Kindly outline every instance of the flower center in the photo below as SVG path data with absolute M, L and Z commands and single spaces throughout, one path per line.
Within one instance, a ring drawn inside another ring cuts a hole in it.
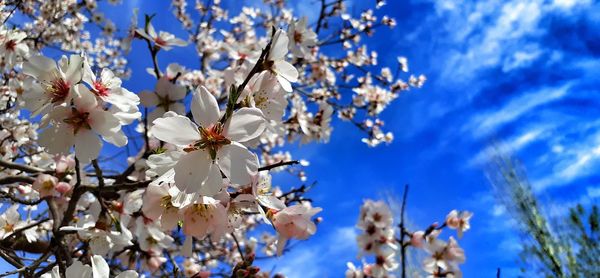
M 74 129 L 74 132 L 76 135 L 80 128 L 92 129 L 88 121 L 89 116 L 89 112 L 81 112 L 74 108 L 73 107 L 71 113 L 72 111 L 71 117 L 65 119 L 62 121 L 68 124 Z
M 155 43 L 160 46 L 164 46 L 167 45 L 167 42 L 160 37 L 157 36 L 155 39 Z
M 108 96 L 110 92 L 110 89 L 104 84 L 99 80 L 100 81 L 94 81 L 93 84 L 94 89 L 93 91 L 99 96 Z
M 171 196 L 169 195 L 165 195 L 167 196 L 163 196 L 160 200 L 160 206 L 166 209 L 169 209 L 174 207 L 171 202 Z
M 5 232 L 12 232 L 14 229 L 14 224 L 6 223 L 4 227 L 3 228 Z
M 6 50 L 11 51 L 15 51 L 17 43 L 16 45 L 16 42 L 14 40 L 10 40 L 6 42 L 5 45 Z
M 58 77 L 56 77 L 56 78 L 49 82 L 49 84 L 46 84 L 46 92 L 51 95 L 51 102 L 54 103 L 59 102 L 63 102 L 66 98 L 70 92 L 71 84 L 62 78 Z
M 294 35 L 293 37 L 295 42 L 297 43 L 301 43 L 303 38 L 303 37 L 302 33 L 296 31 L 295 33 L 294 31 Z
M 199 131 L 201 135 L 201 139 L 189 147 L 184 149 L 184 151 L 189 152 L 194 151 L 200 149 L 207 149 L 209 152 L 213 161 L 216 157 L 216 154 L 219 148 L 223 146 L 231 143 L 231 141 L 223 135 L 223 124 L 218 123 L 208 128 L 199 127 Z

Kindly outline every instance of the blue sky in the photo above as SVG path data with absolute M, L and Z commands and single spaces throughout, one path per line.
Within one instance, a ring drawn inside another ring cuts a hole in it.
M 599 4 L 584 0 L 540 1 L 479 1 L 389 0 L 384 12 L 397 19 L 398 26 L 391 31 L 382 29 L 369 39 L 370 50 L 379 51 L 380 64 L 395 68 L 396 56 L 408 56 L 411 72 L 427 75 L 428 80 L 424 88 L 406 93 L 386 109 L 382 117 L 396 138 L 393 144 L 370 149 L 360 141 L 362 134 L 350 125 L 336 120 L 330 144 L 314 144 L 292 147 L 295 157 L 308 159 L 312 164 L 306 169 L 310 181 L 315 180 L 319 183 L 310 194 L 316 205 L 324 208 L 317 235 L 297 246 L 285 258 L 261 263 L 267 269 L 274 267 L 291 277 L 341 277 L 347 261 L 357 262 L 354 227 L 362 200 L 368 198 L 385 198 L 390 195 L 400 196 L 403 184 L 411 184 L 407 214 L 416 227 L 424 228 L 433 221 L 441 221 L 452 208 L 475 211 L 471 229 L 460 242 L 466 251 L 467 261 L 463 268 L 465 277 L 492 277 L 499 266 L 508 277 L 517 272 L 519 240 L 513 224 L 496 204 L 481 166 L 488 143 L 494 140 L 502 141 L 523 161 L 536 192 L 546 199 L 549 211 L 554 215 L 564 214 L 564 209 L 578 202 L 598 204 L 600 176 L 596 172 L 600 164 L 600 100 L 597 95 L 600 82 L 600 21 Z M 153 88 L 155 80 L 144 71 L 151 65 L 143 42 L 136 42 L 129 61 L 134 76 L 123 85 L 134 92 Z M 140 25 L 143 13 L 159 13 L 154 22 L 156 28 L 183 35 L 170 12 L 166 13 L 170 1 L 131 1 L 124 1 L 123 8 L 140 7 Z M 193 51 L 190 47 L 159 54 L 161 68 L 174 61 L 189 67 L 197 67 L 197 60 L 189 58 Z M 300 15 L 306 11 L 312 19 L 319 1 L 292 1 Z M 119 26 L 128 26 L 129 18 L 119 9 L 104 12 Z M 356 11 L 375 2 L 354 0 L 350 2 Z M 286 177 L 276 177 L 275 181 L 284 184 Z

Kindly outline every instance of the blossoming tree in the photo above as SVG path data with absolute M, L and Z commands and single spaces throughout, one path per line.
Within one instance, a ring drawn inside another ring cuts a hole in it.
M 407 58 L 399 57 L 396 69 L 377 67 L 377 53 L 369 51 L 363 39 L 381 28 L 393 28 L 396 22 L 378 11 L 385 1 L 376 1 L 375 8 L 352 14 L 342 0 L 322 0 L 314 4 L 319 13 L 314 21 L 293 12 L 283 1 L 266 0 L 258 7 L 244 7 L 236 11 L 224 9 L 220 0 L 196 0 L 193 9 L 184 0 L 172 0 L 173 14 L 180 23 L 183 36 L 161 31 L 157 19 L 171 15 L 164 14 L 139 16 L 136 10 L 130 12 L 131 26 L 117 26 L 101 12 L 103 7 L 120 5 L 120 1 L 72 0 L 9 0 L 0 2 L 0 64 L 2 82 L 0 92 L 0 198 L 6 208 L 0 216 L 0 257 L 15 269 L 4 274 L 28 277 L 136 277 L 140 274 L 182 277 L 234 276 L 239 277 L 270 276 L 252 263 L 259 255 L 264 259 L 283 254 L 290 248 L 289 241 L 306 239 L 316 232 L 319 211 L 305 195 L 311 188 L 301 167 L 309 162 L 294 158 L 285 145 L 329 141 L 332 118 L 339 118 L 364 132 L 363 141 L 370 146 L 392 142 L 393 134 L 383 131 L 384 122 L 378 115 L 403 92 L 423 85 L 426 77 L 408 75 Z M 452 238 L 448 244 L 436 241 L 436 227 L 423 232 L 410 233 L 412 245 L 421 246 L 426 238 L 434 253 L 454 256 L 453 262 L 461 263 L 461 253 Z M 387 236 L 386 225 L 391 225 L 389 211 L 377 203 L 368 202 L 363 210 L 359 227 L 370 233 L 371 224 Z M 147 48 L 148 72 L 132 72 L 128 65 L 131 47 L 137 43 Z M 172 63 L 161 69 L 158 60 L 168 60 L 170 49 L 185 48 L 196 62 L 183 65 Z M 148 73 L 156 79 L 147 91 L 133 92 L 123 87 L 123 79 L 134 80 Z M 271 174 L 279 171 L 298 177 L 297 184 L 271 186 Z M 383 253 L 383 268 L 364 271 L 367 276 L 384 277 L 396 262 L 386 261 L 392 252 Z M 451 214 L 445 225 L 463 230 L 468 228 L 468 215 Z M 431 272 L 454 273 L 436 259 L 428 263 Z M 399 240 L 384 242 L 391 247 L 404 246 L 404 229 Z M 358 239 L 362 247 L 367 241 Z

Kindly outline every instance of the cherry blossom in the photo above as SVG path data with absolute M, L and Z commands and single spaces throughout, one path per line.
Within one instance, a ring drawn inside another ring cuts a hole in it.
M 186 154 L 181 157 L 175 166 L 175 184 L 183 191 L 191 193 L 198 192 L 202 195 L 211 196 L 219 192 L 223 185 L 221 171 L 234 184 L 248 184 L 252 175 L 256 174 L 258 166 L 258 161 L 255 155 L 246 148 L 242 143 L 253 139 L 260 135 L 265 129 L 265 124 L 262 113 L 256 108 L 242 108 L 232 114 L 231 118 L 224 124 L 219 122 L 220 114 L 216 99 L 203 86 L 194 92 L 191 109 L 196 123 L 183 116 L 166 117 L 155 120 L 151 132 L 157 139 L 182 147 Z
M 136 29 L 139 35 L 148 39 L 154 42 L 157 47 L 166 50 L 170 50 L 174 46 L 186 46 L 188 43 L 185 41 L 175 37 L 173 34 L 163 31 L 157 33 L 151 23 L 146 25 L 146 30 L 140 29 Z
M 271 218 L 274 226 L 278 233 L 277 248 L 277 254 L 281 256 L 288 240 L 294 238 L 303 240 L 314 234 L 316 231 L 316 224 L 310 219 L 316 214 L 322 210 L 321 208 L 310 208 L 301 204 L 297 204 L 276 212 L 273 212 Z
M 148 91 L 144 91 L 140 93 L 139 97 L 143 105 L 148 108 L 156 107 L 150 113 L 147 119 L 151 122 L 163 116 L 167 111 L 172 111 L 180 115 L 185 115 L 185 107 L 182 101 L 185 97 L 187 91 L 186 88 L 172 83 L 167 76 L 162 76 L 158 81 L 154 92 Z
M 121 125 L 119 120 L 112 114 L 99 107 L 96 99 L 92 93 L 82 84 L 75 86 L 73 102 L 74 106 L 70 107 L 64 106 L 57 107 L 47 115 L 48 119 L 52 122 L 52 126 L 44 130 L 40 135 L 40 144 L 46 147 L 50 153 L 61 154 L 68 154 L 71 146 L 75 145 L 75 155 L 81 160 L 86 162 L 97 157 L 103 144 L 98 135 L 99 135 L 106 141 L 117 146 L 124 146 L 127 142 L 127 138 L 121 130 Z
M 298 71 L 294 66 L 285 60 L 285 58 L 288 52 L 288 44 L 289 40 L 285 31 L 279 29 L 274 33 L 270 51 L 264 63 L 264 67 L 275 76 L 283 89 L 287 92 L 291 92 L 292 90 L 291 82 L 296 82 L 298 79 Z
M 289 45 L 288 47 L 296 57 L 302 58 L 308 56 L 310 53 L 310 48 L 315 46 L 317 42 L 317 35 L 311 29 L 307 27 L 307 17 L 303 17 L 298 21 L 290 24 L 287 32 L 288 34 Z
M 58 105 L 71 101 L 74 85 L 81 81 L 82 74 L 83 57 L 76 55 L 71 55 L 68 59 L 64 55 L 58 64 L 51 59 L 43 56 L 32 56 L 23 65 L 23 73 L 35 78 L 38 82 L 28 91 L 23 96 L 26 104 L 26 108 L 32 111 L 33 115 L 37 115 L 50 105 Z

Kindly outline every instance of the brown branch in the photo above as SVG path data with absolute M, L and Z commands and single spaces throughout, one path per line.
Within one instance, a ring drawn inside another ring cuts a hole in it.
M 406 278 L 406 247 L 403 243 L 405 235 L 406 235 L 405 230 L 405 224 L 404 217 L 407 198 L 408 190 L 409 190 L 409 186 L 410 185 L 406 184 L 404 190 L 401 208 L 400 223 L 399 225 L 400 229 L 400 235 L 401 243 L 400 241 L 401 253 L 401 262 L 402 266 L 401 275 L 402 278 Z
M 20 182 L 25 183 L 32 183 L 36 180 L 34 178 L 26 176 L 6 176 L 8 177 L 0 178 L 0 185 L 16 183 Z
M 44 169 L 32 166 L 11 162 L 0 159 L 0 166 L 3 167 L 18 170 L 29 173 L 51 173 L 54 171 L 44 170 Z
M 275 168 L 283 166 L 299 164 L 299 161 L 295 160 L 290 160 L 292 161 L 280 161 L 280 162 L 258 168 L 258 171 L 267 171 L 272 169 Z

